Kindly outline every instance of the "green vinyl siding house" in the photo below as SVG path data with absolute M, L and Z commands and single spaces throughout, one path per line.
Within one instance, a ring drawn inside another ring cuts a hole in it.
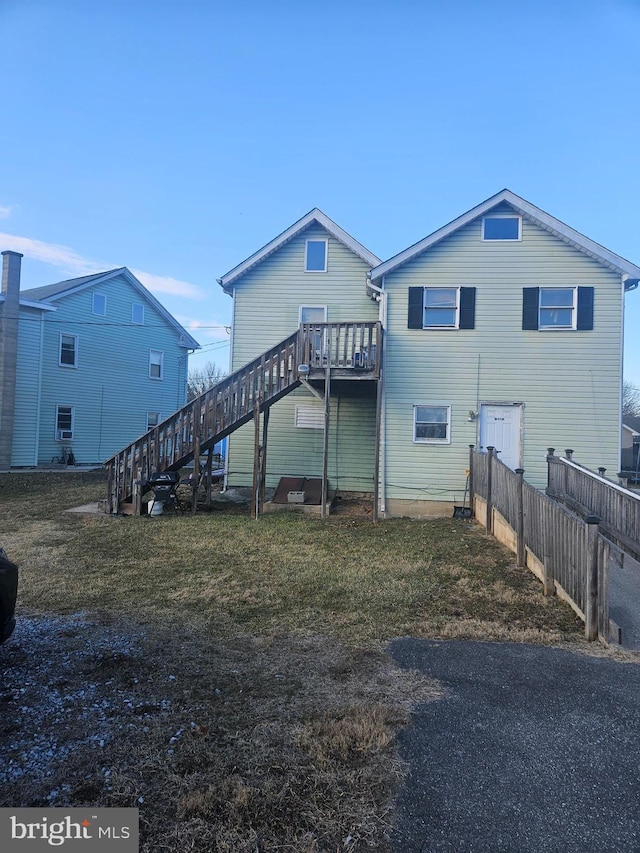
M 444 515 L 463 500 L 470 444 L 483 449 L 493 445 L 506 465 L 525 468 L 525 478 L 537 488 L 545 488 L 547 447 L 572 448 L 579 463 L 616 472 L 619 464 L 624 293 L 638 286 L 640 269 L 506 189 L 383 264 L 316 208 L 218 281 L 233 298 L 232 368 L 233 372 L 300 328 L 307 335 L 319 324 L 299 371 L 300 385 L 271 407 L 265 481 L 274 487 L 282 476 L 320 477 L 325 466 L 331 493 L 371 492 L 381 515 Z M 382 331 L 377 342 L 380 371 L 363 378 L 334 367 L 341 324 L 378 323 Z M 255 458 L 255 430 L 251 422 L 232 433 L 228 451 L 228 486 L 251 485 Z M 325 440 L 325 382 L 330 381 L 327 436 Z
M 379 320 L 379 307 L 367 293 L 367 273 L 380 260 L 340 228 L 316 208 L 244 262 L 219 279 L 220 284 L 233 298 L 232 372 L 298 329 L 300 323 L 342 324 L 356 321 L 374 323 Z M 376 383 L 357 379 L 333 379 L 330 397 L 329 445 L 332 449 L 328 462 L 328 476 L 333 490 L 373 493 L 374 486 Z M 324 429 L 324 402 L 317 399 L 310 387 L 301 386 L 273 406 L 270 413 L 266 484 L 274 488 L 282 476 L 321 477 L 323 465 Z M 231 434 L 227 450 L 227 476 L 229 485 L 249 485 L 252 481 L 254 450 L 254 426 L 250 423 Z M 318 349 L 326 345 L 323 331 L 318 331 Z M 320 385 L 314 382 L 316 394 Z
M 71 451 L 76 464 L 100 464 L 109 456 L 185 403 L 189 351 L 200 346 L 128 269 L 122 268 L 19 292 L 20 254 L 13 252 L 3 252 L 3 293 L 0 297 L 0 321 L 3 333 L 2 362 L 3 385 L 0 400 L 0 468 L 43 465 Z

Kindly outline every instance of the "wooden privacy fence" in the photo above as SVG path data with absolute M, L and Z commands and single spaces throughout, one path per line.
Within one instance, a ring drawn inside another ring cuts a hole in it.
M 565 450 L 566 458 L 556 456 L 553 448 L 549 448 L 547 459 L 548 463 L 548 479 L 547 494 L 581 515 L 595 515 L 599 517 L 602 532 L 624 551 L 630 553 L 636 560 L 640 560 L 640 496 L 603 477 L 606 469 L 600 468 L 598 474 L 574 462 L 572 458 L 573 450 Z
M 518 566 L 527 566 L 542 582 L 545 595 L 557 594 L 568 601 L 585 623 L 585 634 L 588 640 L 601 639 L 608 643 L 610 632 L 608 594 L 609 544 L 599 529 L 599 519 L 592 515 L 584 520 L 526 482 L 523 469 L 512 470 L 496 457 L 494 448 L 488 446 L 487 453 L 479 453 L 470 445 L 470 479 L 471 503 L 475 515 L 488 531 L 516 553 Z

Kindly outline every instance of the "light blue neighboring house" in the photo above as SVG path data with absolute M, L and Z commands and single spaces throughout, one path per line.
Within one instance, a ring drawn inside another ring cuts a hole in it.
M 189 352 L 199 348 L 199 344 L 126 267 L 19 292 L 21 255 L 3 251 L 3 272 L 0 308 L 2 386 L 0 400 L 0 469 L 47 464 L 71 451 L 76 464 L 98 464 L 186 403 Z

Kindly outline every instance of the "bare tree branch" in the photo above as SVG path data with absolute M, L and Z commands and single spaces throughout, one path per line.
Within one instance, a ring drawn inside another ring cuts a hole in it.
M 190 369 L 188 374 L 187 395 L 188 402 L 203 393 L 221 380 L 227 374 L 213 362 L 209 361 L 202 367 Z
M 623 397 L 622 412 L 623 416 L 640 416 L 640 388 L 626 381 L 623 384 Z

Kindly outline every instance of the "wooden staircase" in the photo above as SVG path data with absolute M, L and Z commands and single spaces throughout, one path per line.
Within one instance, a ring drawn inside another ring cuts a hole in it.
M 353 378 L 378 378 L 380 372 L 381 328 L 377 322 L 304 324 L 293 334 L 219 382 L 113 456 L 104 463 L 108 473 L 108 512 L 119 513 L 123 503 L 131 502 L 133 514 L 140 514 L 142 489 L 151 475 L 163 471 L 176 471 L 203 454 L 213 450 L 214 445 L 299 386 L 307 375 L 328 369 Z M 298 372 L 299 365 L 308 365 L 312 370 Z

